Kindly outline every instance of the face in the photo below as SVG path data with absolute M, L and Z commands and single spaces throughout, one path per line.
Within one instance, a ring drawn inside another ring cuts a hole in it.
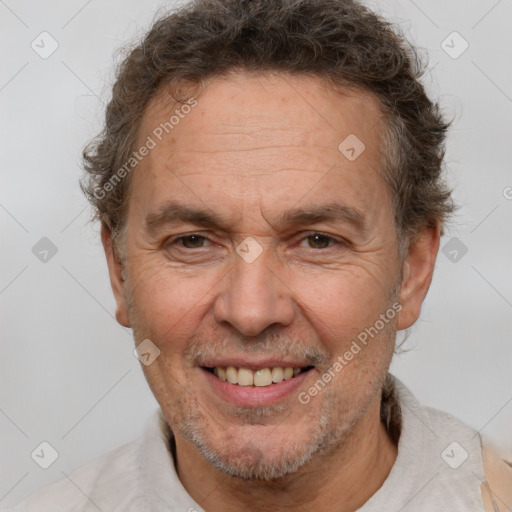
M 181 109 L 162 93 L 149 105 L 139 132 L 139 147 L 152 137 L 157 143 L 140 162 L 132 178 L 125 239 L 126 281 L 119 279 L 119 269 L 104 235 L 119 322 L 133 328 L 137 344 L 149 338 L 161 354 L 142 369 L 176 437 L 178 454 L 196 451 L 225 473 L 247 477 L 274 478 L 294 472 L 311 459 L 343 444 L 371 410 L 378 407 L 381 386 L 392 358 L 396 326 L 417 314 L 418 286 L 410 283 L 419 275 L 413 259 L 400 266 L 390 193 L 381 175 L 379 136 L 384 126 L 377 100 L 365 92 L 334 92 L 315 78 L 254 74 L 213 79 L 192 108 Z M 178 108 L 178 115 L 159 138 L 155 137 L 155 129 L 170 119 Z M 337 148 L 352 133 L 361 141 L 349 144 L 344 153 Z

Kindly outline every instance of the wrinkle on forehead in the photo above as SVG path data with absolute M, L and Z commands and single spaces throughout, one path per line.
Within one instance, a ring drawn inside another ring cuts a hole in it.
M 189 115 L 195 117 L 193 129 L 202 135 L 236 137 L 238 145 L 245 135 L 252 147 L 269 144 L 280 131 L 285 131 L 288 141 L 297 145 L 308 144 L 307 138 L 316 135 L 318 130 L 332 132 L 336 139 L 343 135 L 343 122 L 347 126 L 357 124 L 364 130 L 370 131 L 382 115 L 379 101 L 372 93 L 342 89 L 334 91 L 318 78 L 303 76 L 286 77 L 285 73 L 277 76 L 265 73 L 255 74 L 240 73 L 214 79 L 197 98 L 198 104 Z M 139 136 L 142 141 L 161 121 L 181 105 L 175 102 L 170 108 L 169 93 L 164 90 L 151 101 L 144 116 Z M 174 143 L 186 124 L 186 117 L 169 133 L 169 142 Z M 197 150 L 198 139 L 179 140 L 185 150 L 189 141 Z

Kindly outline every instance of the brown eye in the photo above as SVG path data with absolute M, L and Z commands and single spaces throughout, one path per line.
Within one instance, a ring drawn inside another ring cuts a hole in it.
M 307 237 L 308 243 L 311 248 L 317 249 L 321 249 L 329 247 L 333 241 L 333 238 L 329 236 L 317 233 Z
M 181 242 L 184 247 L 193 249 L 194 248 L 198 248 L 203 247 L 204 242 L 206 238 L 200 235 L 190 235 L 179 238 Z

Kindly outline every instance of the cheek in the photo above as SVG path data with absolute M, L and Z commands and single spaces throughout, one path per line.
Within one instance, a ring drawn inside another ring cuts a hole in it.
M 174 269 L 162 268 L 162 264 L 154 265 L 145 263 L 138 266 L 138 272 L 132 279 L 132 313 L 136 318 L 136 322 L 143 332 L 144 336 L 154 340 L 164 346 L 167 339 L 178 340 L 193 333 L 205 312 L 211 307 L 211 297 L 219 278 L 215 272 L 213 276 L 205 272 L 200 278 Z
M 374 324 L 377 319 L 390 307 L 389 288 L 380 284 L 367 272 L 362 267 L 330 273 L 320 276 L 296 279 L 293 288 L 297 290 L 296 299 L 320 335 L 324 339 L 335 339 L 338 344 L 341 338 L 345 340 L 351 339 L 366 328 Z

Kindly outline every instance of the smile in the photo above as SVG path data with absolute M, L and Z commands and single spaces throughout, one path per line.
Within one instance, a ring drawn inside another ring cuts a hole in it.
M 314 366 L 309 366 L 301 368 L 283 367 L 278 366 L 261 368 L 255 370 L 245 367 L 226 366 L 228 367 L 217 366 L 212 368 L 207 367 L 203 368 L 216 376 L 220 380 L 234 385 L 241 386 L 265 387 L 283 382 L 281 381 L 292 379 L 301 373 L 310 370 Z

